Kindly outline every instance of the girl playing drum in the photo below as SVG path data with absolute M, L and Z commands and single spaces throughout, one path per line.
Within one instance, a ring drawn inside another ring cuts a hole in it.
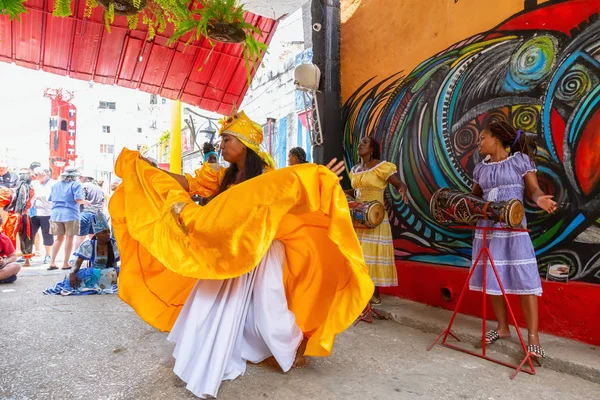
M 523 201 L 525 188 L 536 205 L 550 214 L 557 210 L 551 195 L 545 195 L 538 185 L 534 160 L 537 150 L 536 142 L 519 129 L 519 132 L 505 121 L 491 123 L 481 134 L 478 146 L 480 153 L 487 158 L 475 167 L 473 175 L 474 183 L 472 194 L 490 202 L 508 201 L 514 198 Z M 532 242 L 527 232 L 514 232 L 498 231 L 488 233 L 488 246 L 506 293 L 519 295 L 528 331 L 528 351 L 537 357 L 544 358 L 546 353 L 540 346 L 538 334 L 538 303 L 537 296 L 541 296 L 542 290 L 535 253 Z M 488 268 L 486 272 L 487 287 L 485 292 L 491 296 L 491 302 L 498 321 L 497 328 L 486 333 L 486 343 L 491 344 L 502 338 L 510 337 L 507 311 L 501 290 L 492 269 Z M 470 289 L 482 291 L 483 268 L 477 268 L 470 281 Z M 478 254 L 482 246 L 482 233 L 476 232 L 473 244 L 473 259 Z M 500 226 L 500 224 L 487 220 L 479 220 L 477 226 Z M 482 266 L 483 260 L 480 260 L 477 267 Z M 521 225 L 526 226 L 525 216 Z

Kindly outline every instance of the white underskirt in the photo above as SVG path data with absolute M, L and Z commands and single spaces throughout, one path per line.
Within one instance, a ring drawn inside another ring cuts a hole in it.
M 234 379 L 245 373 L 247 361 L 257 363 L 273 356 L 285 373 L 291 368 L 304 335 L 296 324 L 294 315 L 288 308 L 283 283 L 283 267 L 285 259 L 285 251 L 283 243 L 274 241 L 259 266 L 247 274 L 230 280 L 199 280 L 190 294 L 168 338 L 176 344 L 173 354 L 176 360 L 174 371 L 187 385 L 187 389 L 200 398 L 216 397 L 221 381 Z

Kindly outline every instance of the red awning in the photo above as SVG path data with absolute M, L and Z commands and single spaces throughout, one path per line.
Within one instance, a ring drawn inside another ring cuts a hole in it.
M 79 79 L 137 89 L 172 99 L 178 99 L 206 110 L 224 114 L 230 113 L 233 104 L 240 105 L 248 87 L 241 45 L 217 43 L 211 54 L 211 44 L 206 40 L 185 47 L 183 41 L 169 47 L 165 44 L 173 31 L 170 25 L 163 34 L 148 42 L 146 27 L 140 22 L 137 29 L 133 31 L 128 30 L 126 17 L 116 17 L 109 35 L 103 21 L 103 10 L 97 7 L 89 19 L 83 19 L 85 0 L 73 1 L 74 17 L 68 18 L 52 17 L 54 0 L 27 0 L 28 14 L 22 15 L 20 21 L 10 21 L 7 16 L 0 16 L 0 61 L 11 62 L 21 66 Z M 260 41 L 268 44 L 273 35 L 277 24 L 275 20 L 246 13 L 246 19 L 264 31 Z

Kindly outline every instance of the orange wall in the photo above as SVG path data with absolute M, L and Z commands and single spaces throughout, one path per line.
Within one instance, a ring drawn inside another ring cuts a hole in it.
M 451 45 L 478 33 L 484 32 L 494 27 L 509 17 L 523 10 L 524 0 L 457 0 L 414 0 L 341 0 L 342 25 L 341 30 L 341 59 L 342 93 L 343 100 L 347 99 L 362 83 L 375 76 L 384 78 L 400 71 L 408 73 L 421 62 Z

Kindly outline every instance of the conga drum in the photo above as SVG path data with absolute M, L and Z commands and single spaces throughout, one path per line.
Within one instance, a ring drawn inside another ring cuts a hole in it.
M 386 211 L 382 203 L 376 200 L 365 202 L 349 201 L 349 206 L 354 228 L 372 229 L 378 226 L 384 219 Z
M 452 222 L 473 225 L 480 219 L 486 219 L 503 224 L 510 228 L 516 228 L 520 227 L 524 214 L 524 208 L 522 202 L 516 199 L 504 202 L 488 202 L 478 197 L 458 191 L 454 191 L 447 188 L 441 188 L 435 192 L 430 202 L 430 208 L 431 214 L 438 223 L 447 223 Z

